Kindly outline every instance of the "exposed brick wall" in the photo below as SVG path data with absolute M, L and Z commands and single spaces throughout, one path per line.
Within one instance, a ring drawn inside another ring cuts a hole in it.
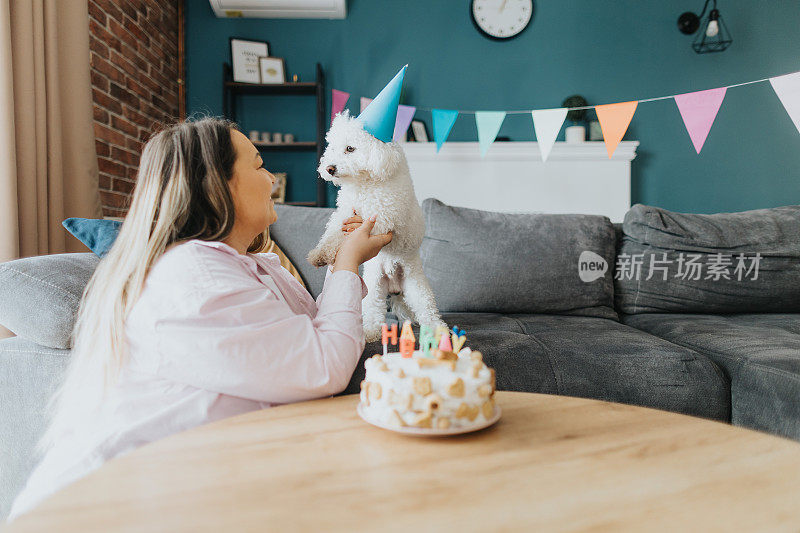
M 100 175 L 100 191 L 104 216 L 124 216 L 134 184 L 143 143 L 159 124 L 178 119 L 178 0 L 88 0 L 90 35 L 90 57 L 96 145 Z

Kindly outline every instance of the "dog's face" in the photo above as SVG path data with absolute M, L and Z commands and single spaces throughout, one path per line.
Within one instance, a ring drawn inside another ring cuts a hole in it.
M 380 182 L 390 179 L 394 175 L 403 156 L 401 147 L 394 143 L 384 143 L 365 131 L 361 122 L 346 110 L 343 113 L 336 115 L 326 136 L 327 146 L 320 161 L 318 171 L 321 177 L 337 186 L 352 182 Z

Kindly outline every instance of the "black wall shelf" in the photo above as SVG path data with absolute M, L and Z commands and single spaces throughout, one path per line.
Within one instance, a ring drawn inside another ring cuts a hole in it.
M 316 97 L 317 142 L 270 143 L 258 142 L 253 143 L 259 150 L 270 151 L 316 151 L 317 160 L 314 166 L 315 173 L 324 149 L 325 125 L 325 97 L 324 93 L 325 81 L 324 73 L 320 64 L 316 63 L 316 82 L 293 82 L 278 84 L 260 84 L 236 82 L 232 81 L 232 70 L 230 64 L 223 63 L 223 115 L 233 121 L 237 123 L 237 97 L 241 95 L 311 95 Z M 321 207 L 326 205 L 326 182 L 316 174 L 317 186 L 317 195 L 316 202 L 286 202 L 298 205 L 315 205 Z

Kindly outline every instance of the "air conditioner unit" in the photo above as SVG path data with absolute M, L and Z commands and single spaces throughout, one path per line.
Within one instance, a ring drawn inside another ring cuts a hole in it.
M 252 18 L 315 18 L 344 19 L 346 15 L 346 0 L 209 0 L 216 17 L 227 18 L 237 18 L 241 17 Z

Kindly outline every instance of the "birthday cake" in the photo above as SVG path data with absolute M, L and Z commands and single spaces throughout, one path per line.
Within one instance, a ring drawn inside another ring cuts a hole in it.
M 464 332 L 456 327 L 450 332 L 422 327 L 420 333 L 420 349 L 415 351 L 413 331 L 407 321 L 400 335 L 400 352 L 387 352 L 387 343 L 397 344 L 397 324 L 391 329 L 384 325 L 383 330 L 384 355 L 377 354 L 365 361 L 366 377 L 361 383 L 360 404 L 363 415 L 367 420 L 393 427 L 431 428 L 440 430 L 468 428 L 485 424 L 494 417 L 495 373 L 483 361 L 481 353 L 463 346 L 466 340 Z

